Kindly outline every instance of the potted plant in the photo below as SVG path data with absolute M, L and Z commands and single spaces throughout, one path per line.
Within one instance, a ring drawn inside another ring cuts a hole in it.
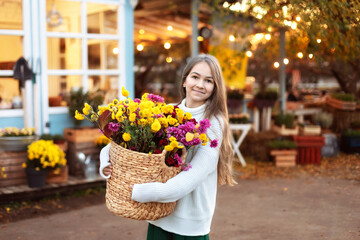
M 249 118 L 249 114 L 239 113 L 241 114 L 229 114 L 229 122 L 233 124 L 249 124 L 250 122 Z
M 329 132 L 331 130 L 329 130 L 333 122 L 333 116 L 331 113 L 325 112 L 319 112 L 313 116 L 313 120 L 314 124 L 319 125 L 320 125 L 321 128 L 323 133 Z
M 265 90 L 267 91 L 259 92 L 256 94 L 254 99 L 253 102 L 254 107 L 259 108 L 257 109 L 269 108 L 273 107 L 278 98 L 278 94 L 276 91 L 272 90 Z
M 240 112 L 240 111 L 244 97 L 244 93 L 243 93 L 242 89 L 227 89 L 227 103 L 229 111 L 229 113 L 233 113 Z
M 273 129 L 282 136 L 298 135 L 299 131 L 299 129 L 297 125 L 295 125 L 295 117 L 293 114 L 285 113 L 287 114 L 281 113 L 275 116 Z
M 273 140 L 268 143 L 268 147 L 270 150 L 270 155 L 274 158 L 275 164 L 278 167 L 292 167 L 296 165 L 296 160 L 297 152 L 296 147 L 297 149 L 297 145 L 294 141 L 290 140 L 278 139 L 274 139 L 276 140 Z
M 353 94 L 347 93 L 334 93 L 332 94 L 327 96 L 327 98 L 326 103 L 332 107 L 342 110 L 348 110 L 352 111 L 356 110 L 356 105 L 357 105 L 355 96 Z
M 39 137 L 35 135 L 35 129 L 33 128 L 24 128 L 22 129 L 14 127 L 7 127 L 3 129 L 0 129 L 0 149 L 4 150 L 5 151 L 26 151 L 28 145 L 30 144 L 38 138 Z
M 58 169 L 66 165 L 65 153 L 52 141 L 48 140 L 38 140 L 29 145 L 27 152 L 27 158 L 25 163 L 23 163 L 23 167 L 25 168 L 28 181 L 29 187 L 35 188 L 39 188 L 44 186 L 46 182 L 46 177 L 49 170 L 53 170 Z
M 66 152 L 67 148 L 67 142 L 63 135 L 59 134 L 53 134 L 55 135 L 49 134 L 42 134 L 40 137 L 40 139 L 47 140 L 51 140 L 56 144 L 65 152 Z
M 104 99 L 103 95 L 99 91 L 95 92 L 84 92 L 83 88 L 79 88 L 78 90 L 72 90 L 70 93 L 70 99 L 68 104 L 69 108 L 69 114 L 73 121 L 75 128 L 65 128 L 64 133 L 65 139 L 70 142 L 92 142 L 101 135 L 97 128 L 90 127 L 84 128 L 80 128 L 82 121 L 78 120 L 74 117 L 78 109 L 82 109 L 86 103 L 92 106 L 96 109 L 102 104 Z

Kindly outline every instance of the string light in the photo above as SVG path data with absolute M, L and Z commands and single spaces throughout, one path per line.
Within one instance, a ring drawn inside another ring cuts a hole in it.
M 313 54 L 310 54 L 308 55 L 311 60 L 313 58 Z
M 113 48 L 113 52 L 114 54 L 118 54 L 119 53 L 119 49 L 117 48 Z
M 145 48 L 144 47 L 142 44 L 138 44 L 137 46 L 137 50 L 140 51 L 141 51 Z
M 167 41 L 164 45 L 165 50 L 166 49 L 170 49 L 171 48 L 171 44 L 168 42 Z
M 295 30 L 297 27 L 297 23 L 296 22 L 292 22 L 291 24 L 291 28 Z
M 271 35 L 270 34 L 266 34 L 265 37 L 266 40 L 270 40 L 271 39 Z
M 246 54 L 248 57 L 252 57 L 253 55 L 254 54 L 250 51 L 247 51 Z
M 286 66 L 289 62 L 290 61 L 286 58 L 285 57 L 283 61 Z
M 174 28 L 170 25 L 166 27 L 168 28 L 167 29 L 168 31 L 172 31 L 173 29 Z
M 145 30 L 144 29 L 140 29 L 139 31 L 139 35 L 140 33 L 141 35 L 145 33 Z
M 317 43 L 321 43 L 321 39 L 317 39 L 317 41 L 316 39 Z
M 279 62 L 275 62 L 274 65 L 275 68 L 279 68 L 280 65 Z
M 304 53 L 300 52 L 298 54 L 297 52 L 297 57 L 301 59 L 303 58 L 303 54 Z
M 167 57 L 166 60 L 167 63 L 170 63 L 174 60 L 170 57 Z
M 202 41 L 205 39 L 201 36 L 199 36 L 198 35 L 197 40 L 201 42 Z
M 296 19 L 297 22 L 300 22 L 301 21 L 301 17 L 297 16 Z
M 229 41 L 234 42 L 235 40 L 235 36 L 234 35 L 230 35 L 229 37 Z

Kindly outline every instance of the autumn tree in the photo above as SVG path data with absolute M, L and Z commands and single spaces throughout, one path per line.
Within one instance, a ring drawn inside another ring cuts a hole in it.
M 356 93 L 356 85 L 360 80 L 360 1 L 356 0 L 315 0 L 311 1 L 295 0 L 266 0 L 220 1 L 212 0 L 206 2 L 212 6 L 224 16 L 231 14 L 240 15 L 248 18 L 252 18 L 254 23 L 253 31 L 265 32 L 271 29 L 273 35 L 281 28 L 286 28 L 287 57 L 292 58 L 296 58 L 297 53 L 301 52 L 303 55 L 303 61 L 307 63 L 308 70 L 318 74 L 330 74 L 336 78 L 342 90 L 349 93 Z M 263 60 L 272 58 L 278 54 L 278 45 L 278 41 L 269 41 L 260 45 L 262 49 L 269 49 L 262 56 Z M 239 24 L 239 21 L 231 23 L 232 24 Z M 233 6 L 234 11 L 228 11 Z

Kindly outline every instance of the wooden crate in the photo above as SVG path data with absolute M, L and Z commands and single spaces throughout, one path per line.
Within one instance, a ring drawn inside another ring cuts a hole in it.
M 284 136 L 298 135 L 299 133 L 299 127 L 297 126 L 293 129 L 286 128 L 283 124 L 281 127 L 279 127 L 275 125 L 273 125 L 273 130 L 279 134 L 279 135 Z
M 69 142 L 68 144 L 68 148 L 66 156 L 67 162 L 68 167 L 69 165 L 69 174 L 73 176 L 80 176 L 85 177 L 82 165 L 82 163 L 78 160 L 77 153 L 81 152 L 85 154 L 86 156 L 91 155 L 93 160 L 97 161 L 97 165 L 99 168 L 99 157 L 100 151 L 96 146 L 94 142 L 83 142 L 77 143 L 73 142 Z
M 78 128 L 80 129 L 66 128 L 64 130 L 64 136 L 65 138 L 68 142 L 79 143 L 96 142 L 94 141 L 102 135 L 98 128 L 92 128 L 88 127 L 86 128 Z
M 4 167 L 4 173 L 6 174 L 6 178 L 0 178 L 0 187 L 6 187 L 10 186 L 26 184 L 27 182 L 26 174 L 24 169 L 22 165 L 26 160 L 27 156 L 27 152 L 10 152 L 0 151 L 0 169 Z
M 46 183 L 64 183 L 68 181 L 68 175 L 69 169 L 67 165 L 65 167 L 61 168 L 59 172 L 57 174 L 56 170 L 50 170 L 47 175 L 46 179 Z
M 356 107 L 356 102 L 348 102 L 339 100 L 334 98 L 330 96 L 327 96 L 326 103 L 330 106 L 337 109 L 352 111 L 356 110 L 357 106 Z
M 278 167 L 292 167 L 296 166 L 296 161 L 297 151 L 295 150 L 271 150 L 270 153 L 270 155 L 274 157 L 275 165 Z
M 303 135 L 320 135 L 321 133 L 321 127 L 317 125 L 307 125 L 309 126 L 305 126 L 300 129 L 300 133 Z

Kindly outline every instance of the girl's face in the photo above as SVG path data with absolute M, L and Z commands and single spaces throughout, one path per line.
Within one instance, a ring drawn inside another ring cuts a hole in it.
M 186 106 L 192 108 L 198 107 L 204 104 L 209 97 L 210 97 L 213 92 L 215 85 L 214 79 L 213 79 L 209 65 L 205 62 L 199 62 L 193 67 L 182 85 L 186 88 Z

